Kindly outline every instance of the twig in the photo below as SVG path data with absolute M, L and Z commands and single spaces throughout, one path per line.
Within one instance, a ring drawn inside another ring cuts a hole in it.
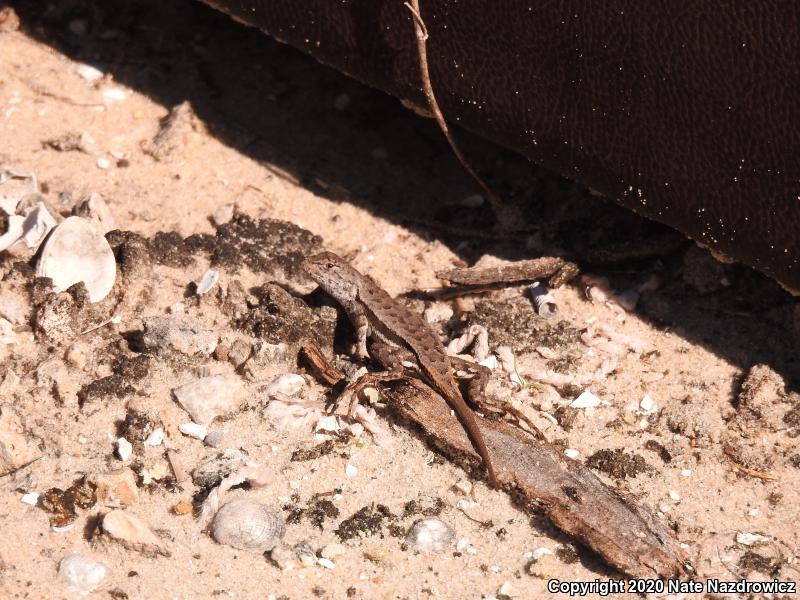
M 578 271 L 577 266 L 559 257 L 542 257 L 536 259 L 519 261 L 509 264 L 496 267 L 480 268 L 456 268 L 437 272 L 436 276 L 451 283 L 462 285 L 489 285 L 513 283 L 538 280 L 544 277 L 551 277 L 551 287 L 557 287 L 576 275 Z
M 410 0 L 404 3 L 410 12 L 414 21 L 421 78 L 424 92 L 432 113 L 436 121 L 455 155 L 464 168 L 479 185 L 492 205 L 497 220 L 497 224 L 502 229 L 510 225 L 510 218 L 506 217 L 507 212 L 504 204 L 488 185 L 469 164 L 452 135 L 434 94 L 430 76 L 427 55 L 427 40 L 429 36 L 428 31 L 420 11 L 419 0 Z

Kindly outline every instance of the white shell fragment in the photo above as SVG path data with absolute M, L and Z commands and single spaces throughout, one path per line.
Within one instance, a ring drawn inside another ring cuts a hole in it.
M 187 436 L 203 441 L 208 434 L 208 428 L 206 425 L 202 425 L 192 422 L 188 423 L 183 423 L 178 425 L 178 428 L 181 433 Z
M 76 206 L 73 212 L 77 216 L 89 218 L 95 222 L 95 226 L 100 233 L 104 235 L 110 231 L 117 228 L 116 221 L 111 210 L 100 193 L 93 192 Z
M 63 583 L 73 592 L 83 595 L 89 594 L 101 584 L 108 574 L 109 570 L 105 565 L 86 556 L 77 553 L 65 556 L 59 563 L 58 578 Z
M 591 408 L 599 406 L 601 402 L 600 398 L 588 391 L 583 391 L 576 399 L 571 402 L 570 407 L 575 408 Z
M 200 281 L 196 283 L 196 293 L 199 295 L 203 295 L 212 289 L 219 281 L 219 272 L 211 269 L 210 269 L 205 272 Z
M 444 552 L 453 546 L 455 541 L 455 533 L 450 527 L 440 520 L 436 518 L 429 518 L 415 521 L 406 536 L 405 541 L 412 550 L 424 554 L 434 554 Z
M 564 455 L 573 460 L 577 460 L 580 456 L 580 452 L 576 449 L 572 448 L 568 448 L 564 450 Z
M 203 425 L 207 425 L 217 417 L 228 414 L 236 410 L 244 398 L 244 389 L 239 376 L 220 374 L 197 379 L 172 390 L 178 402 L 189 414 L 194 422 Z
M 211 533 L 215 540 L 219 543 L 239 549 L 257 553 L 261 553 L 272 550 L 281 540 L 285 533 L 285 525 L 281 513 L 253 500 L 241 498 L 229 501 L 219 511 L 214 520 Z
M 113 253 L 106 239 L 95 230 L 91 221 L 78 217 L 69 217 L 56 227 L 45 244 L 37 266 L 37 276 L 51 278 L 56 291 L 64 291 L 72 285 L 81 281 L 85 283 L 91 303 L 97 302 L 106 297 L 113 287 L 116 276 L 116 266 Z
M 754 545 L 759 544 L 767 543 L 771 541 L 770 537 L 755 533 L 741 532 L 737 532 L 736 537 L 736 542 L 743 545 L 750 546 Z

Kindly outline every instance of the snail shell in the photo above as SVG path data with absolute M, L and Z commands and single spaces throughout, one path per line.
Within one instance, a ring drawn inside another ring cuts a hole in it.
M 229 501 L 218 512 L 212 525 L 212 535 L 217 542 L 242 550 L 261 553 L 271 550 L 278 544 L 285 534 L 285 526 L 282 514 L 258 502 L 249 499 L 242 498 Z

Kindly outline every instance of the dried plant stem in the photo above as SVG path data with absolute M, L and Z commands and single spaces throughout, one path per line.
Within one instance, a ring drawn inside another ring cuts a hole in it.
M 428 31 L 420 11 L 419 0 L 410 0 L 404 3 L 412 15 L 415 27 L 420 70 L 423 90 L 432 113 L 438 125 L 448 142 L 454 154 L 465 169 L 478 184 L 491 204 L 497 220 L 497 226 L 504 229 L 513 225 L 507 207 L 475 170 L 471 166 L 464 156 L 452 135 L 434 94 L 430 76 L 427 55 L 427 47 Z

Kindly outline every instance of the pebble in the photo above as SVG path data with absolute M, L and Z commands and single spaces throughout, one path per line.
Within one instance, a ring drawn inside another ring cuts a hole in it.
M 741 532 L 737 532 L 736 537 L 736 542 L 746 546 L 750 546 L 765 543 L 772 541 L 770 537 L 755 533 Z
M 170 555 L 166 546 L 141 519 L 122 510 L 112 510 L 103 517 L 102 524 L 102 529 L 105 534 L 128 549 L 150 555 L 159 554 L 166 556 Z
M 36 506 L 39 502 L 40 494 L 37 492 L 29 492 L 21 496 L 20 501 L 25 504 L 32 506 Z
M 285 534 L 285 524 L 281 513 L 253 500 L 242 498 L 238 498 L 230 501 L 221 507 L 214 519 L 211 531 L 213 537 L 218 543 L 242 550 L 258 553 L 270 551 L 279 543 Z
M 554 555 L 550 554 L 544 554 L 529 564 L 527 569 L 529 574 L 540 579 L 547 580 L 556 578 L 563 569 L 562 569 Z
M 573 460 L 577 460 L 580 456 L 580 452 L 576 449 L 572 448 L 569 448 L 564 450 L 564 455 Z
M 96 160 L 96 163 L 97 167 L 103 170 L 109 169 L 111 165 L 111 161 L 107 158 L 105 157 L 101 157 Z
M 118 458 L 124 462 L 130 459 L 132 454 L 133 450 L 132 444 L 126 439 L 123 437 L 119 437 L 116 442 L 116 451 Z
M 79 217 L 68 217 L 53 230 L 43 247 L 37 264 L 36 275 L 40 277 L 51 277 L 55 291 L 60 292 L 79 282 L 83 282 L 92 304 L 103 300 L 113 288 L 116 277 L 116 262 L 110 246 L 103 235 L 97 231 L 90 220 Z
M 199 378 L 172 390 L 178 402 L 189 414 L 194 422 L 203 425 L 209 425 L 216 417 L 227 415 L 237 410 L 245 397 L 245 391 L 239 376 L 219 374 L 214 376 Z
M 329 569 L 335 569 L 335 564 L 334 562 L 328 559 L 324 558 L 319 558 L 317 561 L 318 564 L 324 568 Z
M 450 527 L 440 520 L 436 518 L 428 518 L 414 522 L 406 535 L 405 541 L 412 550 L 424 554 L 435 554 L 443 552 L 454 546 L 455 540 L 455 533 Z
M 103 77 L 104 73 L 100 70 L 90 65 L 82 63 L 78 63 L 75 68 L 76 72 L 82 79 L 88 83 L 94 83 Z
M 639 406 L 642 411 L 647 414 L 654 412 L 655 407 L 655 403 L 652 398 L 649 394 L 645 394 L 645 395 L 640 402 Z
M 235 212 L 235 204 L 230 203 L 221 205 L 216 209 L 212 215 L 213 224 L 218 227 L 231 221 Z
M 20 418 L 10 405 L 0 405 L 0 476 L 8 474 L 40 458 L 41 454 L 36 439 L 27 434 Z
M 226 432 L 225 430 L 215 430 L 207 434 L 203 440 L 204 444 L 210 447 L 220 447 L 223 443 Z
M 268 385 L 266 389 L 266 394 L 268 398 L 273 398 L 278 397 L 277 394 L 283 394 L 284 396 L 291 397 L 298 395 L 305 385 L 305 380 L 301 375 L 289 373 L 279 376 Z
M 178 428 L 181 433 L 187 436 L 203 441 L 208 434 L 208 428 L 206 425 L 202 425 L 192 422 L 187 423 L 178 424 Z
M 349 463 L 348 463 L 345 468 L 345 472 L 346 476 L 350 477 L 354 477 L 357 476 L 358 472 L 358 468 L 353 465 Z
M 219 272 L 215 270 L 209 269 L 204 273 L 199 282 L 196 283 L 196 293 L 199 295 L 203 295 L 212 289 L 219 281 Z
M 193 356 L 198 354 L 208 356 L 212 354 L 218 343 L 217 335 L 204 327 L 195 319 L 187 315 L 179 314 L 147 316 L 143 320 L 144 329 L 143 334 L 143 342 L 147 349 L 163 352 L 175 351 L 189 356 Z
M 681 501 L 681 497 L 679 493 L 678 492 L 673 490 L 669 490 L 668 494 L 671 500 L 675 502 L 679 502 Z
M 161 445 L 164 439 L 165 435 L 163 428 L 159 427 L 152 431 L 147 438 L 143 442 L 145 446 L 149 446 L 153 447 Z
M 90 477 L 91 483 L 96 486 L 95 493 L 98 502 L 108 507 L 130 506 L 136 504 L 139 498 L 136 482 L 136 476 L 131 469 L 126 468 L 118 471 L 103 473 Z
M 109 569 L 103 564 L 84 555 L 75 553 L 66 556 L 59 561 L 58 578 L 63 583 L 73 592 L 83 595 L 87 595 L 98 587 L 108 575 Z
M 583 391 L 576 399 L 571 402 L 570 407 L 575 408 L 591 408 L 599 406 L 601 402 L 600 398 L 588 391 Z

